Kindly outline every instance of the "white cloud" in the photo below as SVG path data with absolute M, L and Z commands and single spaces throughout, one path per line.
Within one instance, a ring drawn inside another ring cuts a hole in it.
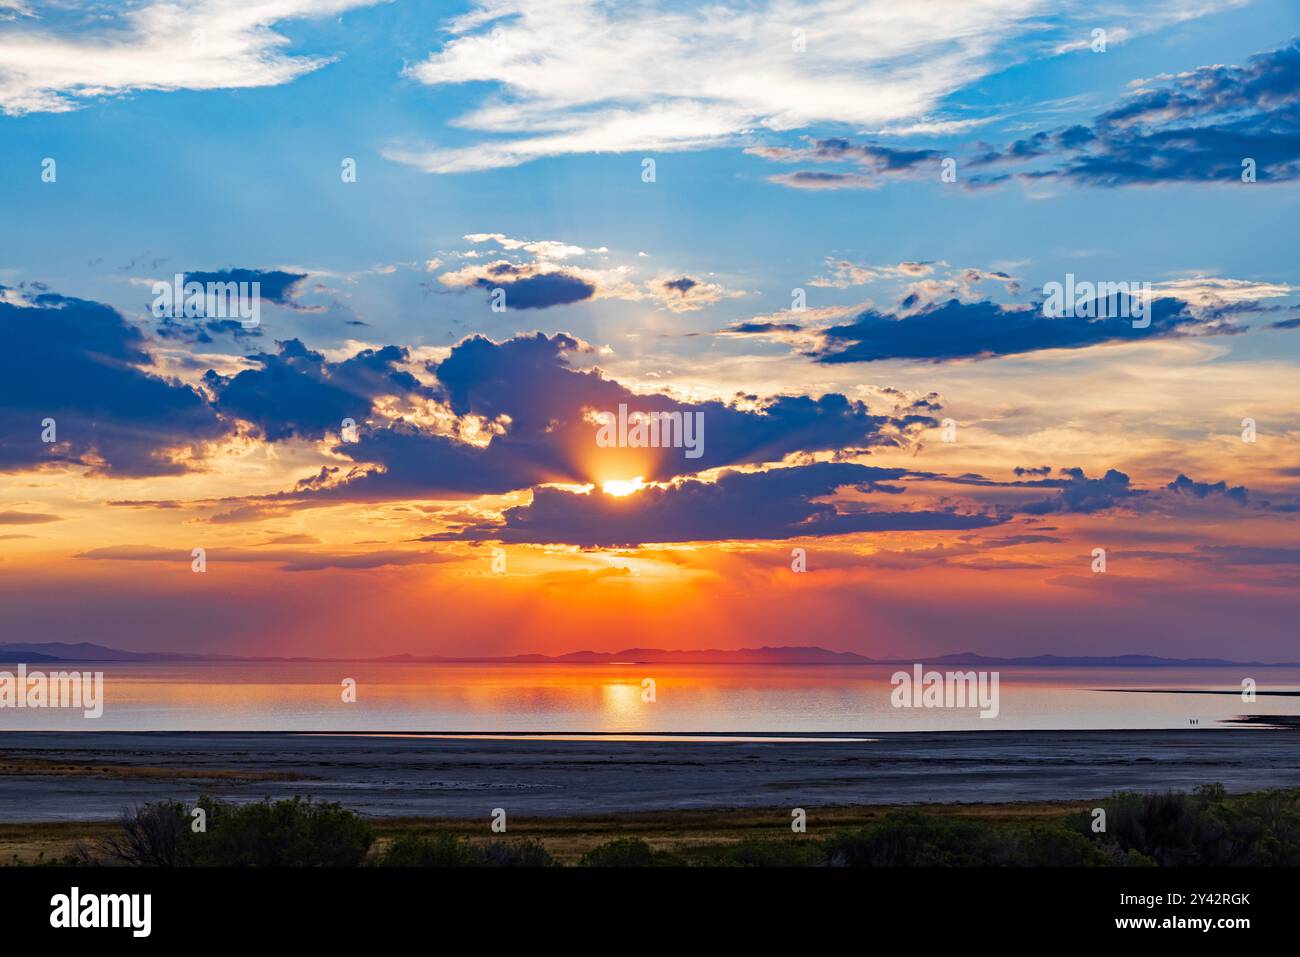
M 0 21 L 11 21 L 23 17 L 31 17 L 35 15 L 25 0 L 0 0 Z
M 1265 282 L 1216 277 L 1198 276 L 1152 284 L 1155 295 L 1168 294 L 1183 300 L 1196 307 L 1213 307 L 1230 306 L 1288 296 L 1294 291 L 1294 287 L 1283 283 Z
M 554 240 L 523 240 L 511 238 L 500 233 L 474 233 L 463 236 L 465 240 L 475 244 L 492 242 L 507 250 L 523 250 L 541 259 L 554 260 L 564 259 L 587 254 L 588 250 L 582 247 Z M 602 250 L 590 250 L 596 252 Z
M 36 112 L 63 112 L 76 109 L 83 98 L 120 94 L 135 90 L 203 90 L 268 86 L 286 83 L 329 62 L 329 58 L 287 55 L 282 51 L 289 39 L 271 29 L 274 24 L 291 19 L 335 15 L 352 8 L 373 4 L 378 0 L 156 0 L 122 10 L 117 17 L 91 29 L 63 30 L 52 28 L 40 20 L 23 21 L 0 37 L 0 111 L 12 115 Z M 22 12 L 22 4 L 10 7 Z
M 602 151 L 668 151 L 723 145 L 759 128 L 781 132 L 827 122 L 877 127 L 928 118 L 941 98 L 980 78 L 995 66 L 995 48 L 1033 28 L 1028 19 L 1046 10 L 1045 0 L 959 0 L 904 3 L 893 0 L 770 0 L 766 4 L 710 5 L 687 10 L 666 8 L 660 3 L 610 3 L 597 0 L 476 0 L 471 12 L 447 24 L 451 39 L 438 51 L 406 72 L 417 81 L 434 86 L 481 82 L 498 84 L 499 92 L 479 108 L 458 118 L 455 125 L 490 136 L 471 146 L 452 148 L 399 146 L 384 155 L 430 172 L 447 173 L 512 166 L 545 156 Z M 795 31 L 802 31 L 804 50 L 796 50 Z
M 576 264 L 572 259 L 607 254 L 607 247 L 586 248 L 557 240 L 523 240 L 496 233 L 471 233 L 463 237 L 474 244 L 491 243 L 516 256 L 512 259 L 505 258 L 468 263 L 457 269 L 443 272 L 437 279 L 445 286 L 455 289 L 489 288 L 493 285 L 559 274 L 582 281 L 591 287 L 591 300 L 608 299 L 630 302 L 652 302 L 675 313 L 693 312 L 725 299 L 740 298 L 745 292 L 725 288 L 721 283 L 682 272 L 661 272 L 650 278 L 641 278 L 638 268 L 629 264 L 595 267 Z
M 827 256 L 826 264 L 829 275 L 816 276 L 808 281 L 808 285 L 827 288 L 846 288 L 873 283 L 885 279 L 913 279 L 931 275 L 937 266 L 947 267 L 948 263 L 941 261 L 906 261 L 893 265 L 861 265 Z

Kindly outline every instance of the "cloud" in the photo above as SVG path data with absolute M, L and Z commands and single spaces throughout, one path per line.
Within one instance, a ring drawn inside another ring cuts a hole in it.
M 227 377 L 209 369 L 203 380 L 214 396 L 215 406 L 224 414 L 253 423 L 270 442 L 292 437 L 317 438 L 339 431 L 344 417 L 361 423 L 369 416 L 378 397 L 431 398 L 434 393 L 410 372 L 398 367 L 409 359 L 408 350 L 394 346 L 362 350 L 346 360 L 331 363 L 296 339 L 278 342 L 276 354 L 260 353 L 248 358 L 258 366 Z
M 1089 479 L 1080 467 L 1058 470 L 1066 478 L 1059 480 L 1045 480 L 1042 484 L 1055 484 L 1061 488 L 1061 494 L 1057 497 L 1022 506 L 1022 511 L 1033 516 L 1055 513 L 1070 513 L 1089 514 L 1111 508 L 1147 493 L 1142 490 L 1131 487 L 1129 476 L 1111 468 L 1100 479 Z
M 878 188 L 889 179 L 932 177 L 938 179 L 943 152 L 932 149 L 903 149 L 867 143 L 859 144 L 843 138 L 812 140 L 809 146 L 801 148 L 766 146 L 747 149 L 747 153 L 778 162 L 847 163 L 857 166 L 857 172 L 831 172 L 816 170 L 803 170 L 769 177 L 769 181 L 796 188 L 811 189 Z
M 975 160 L 976 164 L 1010 163 L 1047 158 L 1051 163 L 1018 174 L 1028 180 L 1063 180 L 1087 186 L 1114 187 L 1175 182 L 1214 182 L 1241 186 L 1244 160 L 1252 159 L 1257 183 L 1294 181 L 1300 174 L 1300 40 L 1250 58 L 1245 65 L 1213 65 L 1155 78 L 1153 85 L 1143 85 L 1121 104 L 1095 118 L 1090 126 L 1079 125 L 1051 132 L 1040 132 L 1005 149 L 987 152 Z
M 579 277 L 558 271 L 525 276 L 518 279 L 481 277 L 474 281 L 477 286 L 487 289 L 501 288 L 505 294 L 504 304 L 507 308 L 522 309 L 538 309 L 577 302 L 592 298 L 596 290 L 595 285 Z M 513 267 L 500 267 L 500 272 L 507 276 L 514 271 Z
M 228 0 L 160 0 L 133 5 L 102 5 L 96 9 L 97 16 L 25 20 L 7 28 L 0 42 L 0 110 L 10 115 L 74 110 L 87 99 L 123 94 L 135 90 L 207 90 L 281 85 L 330 62 L 330 58 L 286 55 L 287 38 L 271 29 L 275 24 L 296 19 L 334 16 L 377 0 L 256 0 L 247 3 Z
M 1016 481 L 998 481 L 974 474 L 942 478 L 954 484 L 999 488 L 1059 490 L 1059 495 L 1025 505 L 1002 503 L 1001 509 L 1032 515 L 1059 513 L 1089 514 L 1118 506 L 1149 514 L 1175 515 L 1194 511 L 1204 513 L 1218 503 L 1234 511 L 1247 507 L 1260 512 L 1291 513 L 1300 512 L 1300 502 L 1288 501 L 1251 500 L 1249 490 L 1243 486 L 1229 486 L 1226 481 L 1198 482 L 1182 473 L 1165 485 L 1148 489 L 1134 488 L 1126 474 L 1111 468 L 1099 479 L 1088 478 L 1080 467 L 1056 469 L 1057 477 L 1052 478 L 1053 469 L 1049 466 L 1035 467 L 1016 467 L 1013 471 Z
M 814 190 L 864 189 L 878 188 L 882 183 L 881 179 L 860 174 L 808 170 L 774 175 L 767 178 L 771 182 L 797 189 Z
M 1181 473 L 1164 488 L 1170 491 L 1202 500 L 1208 496 L 1223 496 L 1243 505 L 1247 503 L 1248 491 L 1244 486 L 1228 487 L 1225 481 L 1220 481 L 1216 483 L 1198 483 Z
M 605 247 L 590 249 L 553 240 L 538 241 L 514 239 L 498 233 L 467 234 L 466 239 L 477 244 L 491 242 L 510 253 L 527 253 L 529 257 L 502 258 L 489 262 L 471 262 L 441 274 L 437 280 L 446 287 L 456 289 L 504 290 L 506 309 L 540 309 L 590 300 L 611 299 L 636 302 L 654 301 L 674 312 L 689 312 L 742 293 L 728 291 L 720 284 L 686 274 L 667 274 L 644 280 L 636 279 L 637 270 L 633 266 L 597 267 L 582 265 L 570 260 L 609 252 Z
M 277 536 L 262 544 L 269 545 L 301 545 L 320 544 L 320 539 L 313 535 L 300 533 Z
M 456 119 L 455 125 L 482 135 L 468 146 L 394 145 L 385 156 L 435 174 L 514 166 L 542 157 L 594 152 L 669 151 L 737 143 L 750 129 L 789 130 L 827 123 L 881 125 L 922 118 L 945 96 L 985 75 L 996 65 L 999 48 L 1027 31 L 1042 5 L 1035 0 L 988 0 L 932 6 L 872 2 L 833 4 L 800 0 L 683 10 L 664 3 L 609 3 L 586 0 L 557 5 L 549 0 L 476 0 L 469 12 L 443 25 L 450 37 L 440 49 L 405 73 L 426 85 L 489 84 L 492 91 L 483 105 Z
M 4 383 L 6 414 L 0 422 L 0 471 L 24 470 L 48 463 L 78 464 L 111 476 L 173 475 L 189 471 L 192 460 L 201 456 L 204 444 L 222 437 L 229 429 L 201 392 L 181 382 L 150 373 L 153 362 L 142 333 L 108 305 L 45 292 L 29 295 L 25 290 L 0 288 L 0 326 L 6 345 L 0 352 L 0 382 Z M 45 419 L 54 419 L 54 443 L 43 442 Z
M 873 283 L 882 280 L 915 279 L 931 275 L 937 267 L 948 265 L 942 262 L 932 262 L 905 261 L 897 264 L 876 266 L 856 264 L 847 260 L 838 260 L 833 257 L 826 257 L 827 275 L 817 276 L 809 280 L 808 285 L 824 288 L 845 288 Z
M 231 268 L 217 271 L 183 273 L 185 283 L 196 282 L 206 286 L 211 283 L 249 283 L 256 283 L 260 300 L 298 311 L 316 311 L 315 309 L 299 305 L 294 298 L 307 274 L 275 270 Z M 216 335 L 227 335 L 237 340 L 263 337 L 261 326 L 247 327 L 239 318 L 220 318 L 186 317 L 179 305 L 175 307 L 176 314 L 165 315 L 158 319 L 154 332 L 159 338 L 193 344 L 212 344 Z M 157 280 L 172 285 L 174 277 Z M 153 285 L 151 281 L 140 284 Z
M 531 504 L 505 509 L 502 523 L 471 524 L 454 531 L 429 536 L 429 540 L 460 539 L 526 543 L 561 543 L 595 547 L 629 546 L 643 543 L 762 539 L 773 540 L 877 531 L 971 529 L 999 524 L 1003 518 L 979 514 L 962 514 L 955 510 L 877 511 L 857 505 L 850 507 L 815 501 L 848 485 L 869 492 L 880 482 L 906 475 L 907 470 L 874 468 L 855 464 L 830 462 L 755 472 L 725 472 L 713 483 L 687 479 L 670 485 L 649 487 L 622 498 L 599 493 L 583 494 L 548 488 L 535 489 Z
M 210 570 L 222 563 L 240 564 L 269 563 L 278 565 L 282 571 L 305 572 L 331 569 L 368 570 L 382 567 L 448 563 L 465 560 L 458 556 L 426 550 L 381 550 L 355 554 L 327 553 L 281 549 L 247 549 L 214 547 L 206 550 L 206 561 Z M 75 558 L 89 560 L 171 563 L 188 568 L 193 560 L 190 551 L 138 545 L 119 545 L 94 549 L 77 554 Z
M 228 335 L 238 340 L 263 337 L 262 327 L 246 327 L 240 319 L 193 319 L 164 316 L 159 321 L 153 333 L 161 339 L 170 340 L 194 344 L 208 345 L 215 342 L 214 336 Z
M 890 359 L 913 359 L 933 362 L 1012 355 L 1048 349 L 1075 349 L 1101 344 L 1197 333 L 1202 334 L 1229 331 L 1219 321 L 1198 319 L 1181 301 L 1163 297 L 1150 302 L 1151 315 L 1149 328 L 1133 328 L 1133 320 L 1116 316 L 1118 309 L 1110 309 L 1111 318 L 1047 317 L 1040 305 L 1008 306 L 985 300 L 967 303 L 958 299 L 927 305 L 908 315 L 868 309 L 848 323 L 822 329 L 823 345 L 811 354 L 821 363 L 869 362 Z
M 338 445 L 334 450 L 358 463 L 348 474 L 329 472 L 312 478 L 286 497 L 362 500 L 502 493 L 549 483 L 586 483 L 639 475 L 649 482 L 726 466 L 777 461 L 793 453 L 906 445 L 909 431 L 936 424 L 929 416 L 910 414 L 902 418 L 873 414 L 864 403 L 833 393 L 820 396 L 745 396 L 732 403 L 716 400 L 689 403 L 661 393 L 636 393 L 595 369 L 584 371 L 571 365 L 572 358 L 592 352 L 591 347 L 564 333 L 549 337 L 539 333 L 498 343 L 478 335 L 460 342 L 442 362 L 429 365 L 451 423 L 437 432 L 409 421 L 362 429 L 357 442 Z M 597 445 L 597 412 L 616 412 L 621 404 L 633 411 L 702 416 L 705 430 L 701 456 L 686 459 L 681 448 L 602 448 Z M 285 406 L 270 392 L 259 395 L 250 413 Z
M 508 250 L 521 250 L 541 259 L 560 260 L 588 254 L 588 250 L 583 247 L 555 240 L 524 240 L 512 238 L 500 233 L 476 233 L 464 235 L 464 239 L 473 243 L 493 242 L 502 248 Z M 604 252 L 603 248 L 591 252 Z
M 1192 551 L 1128 551 L 1118 553 L 1120 557 L 1138 558 L 1147 560 L 1218 564 L 1240 566 L 1287 566 L 1300 565 L 1300 548 L 1232 545 L 1196 545 Z
M 34 13 L 26 0 L 0 0 L 0 21 L 12 21 L 22 17 L 34 17 Z
M 290 308 L 299 308 L 293 298 L 307 274 L 284 271 L 240 268 L 230 268 L 209 272 L 190 272 L 184 274 L 186 282 L 197 282 L 206 285 L 210 283 L 258 283 L 260 296 L 264 300 Z
M 967 189 L 984 189 L 1019 178 L 1026 181 L 1063 180 L 1087 186 L 1109 187 L 1175 182 L 1217 182 L 1241 185 L 1244 161 L 1251 160 L 1257 183 L 1282 182 L 1300 178 L 1300 40 L 1250 59 L 1245 66 L 1205 66 L 1145 82 L 1121 104 L 1097 116 L 1091 123 L 1035 132 L 1000 146 L 979 142 L 972 153 L 958 158 L 958 185 Z M 940 162 L 954 152 L 927 148 L 907 149 L 837 138 L 807 139 L 804 146 L 762 145 L 745 151 L 776 163 L 839 164 L 838 170 L 806 169 L 770 176 L 769 182 L 809 190 L 874 189 L 898 179 L 939 181 Z M 1213 12 L 1208 5 L 1194 11 L 1179 11 L 1179 17 Z M 1148 20 L 1168 20 L 1170 9 Z M 1078 48 L 1078 44 L 1064 44 L 1056 52 Z
M 660 277 L 645 284 L 651 298 L 657 299 L 672 312 L 687 312 L 696 311 L 707 305 L 717 302 L 724 298 L 737 296 L 739 293 L 729 293 L 719 284 L 710 282 L 691 276 Z
M 43 524 L 62 520 L 60 516 L 48 514 L 11 511 L 0 511 L 0 525 L 22 525 Z

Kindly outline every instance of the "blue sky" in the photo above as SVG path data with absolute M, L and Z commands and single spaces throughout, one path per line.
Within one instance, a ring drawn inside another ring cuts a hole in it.
M 165 259 L 169 271 L 292 264 L 345 274 L 464 249 L 463 234 L 490 232 L 611 249 L 611 260 L 633 264 L 643 250 L 656 268 L 720 275 L 750 294 L 690 320 L 693 329 L 780 308 L 829 255 L 866 263 L 926 259 L 993 269 L 997 263 L 1019 263 L 1028 288 L 1077 266 L 1083 251 L 1089 269 L 1162 280 L 1197 270 L 1245 279 L 1295 280 L 1285 240 L 1295 197 L 1277 191 L 1134 189 L 1035 190 L 1015 184 L 978 195 L 944 188 L 932 179 L 883 188 L 815 194 L 772 184 L 773 163 L 742 153 L 744 144 L 797 144 L 800 137 L 855 136 L 854 125 L 821 123 L 789 131 L 741 133 L 725 146 L 677 152 L 577 153 L 472 173 L 427 174 L 382 156 L 393 143 L 473 144 L 476 136 L 450 122 L 508 89 L 486 82 L 426 86 L 401 71 L 437 51 L 448 36 L 439 26 L 468 9 L 464 5 L 403 2 L 360 7 L 337 16 L 277 21 L 272 28 L 290 41 L 285 52 L 334 60 L 287 83 L 239 90 L 124 91 L 119 95 L 71 98 L 75 111 L 4 117 L 2 201 L 19 229 L 0 237 L 3 263 L 25 277 L 132 309 L 148 300 L 125 286 L 132 258 Z M 956 135 L 888 137 L 887 145 L 935 149 L 958 156 L 973 141 L 1004 143 L 1031 130 L 1081 122 L 1118 102 L 1134 81 L 1212 63 L 1242 61 L 1300 34 L 1300 15 L 1292 3 L 1240 4 L 1172 26 L 1144 28 L 1141 7 L 1098 24 L 1129 24 L 1135 37 L 1092 51 L 1032 57 L 1036 31 L 1088 40 L 1093 20 L 1044 10 L 1037 28 L 1008 36 L 972 83 L 935 102 L 934 117 L 995 117 L 991 123 Z M 420 298 L 420 277 L 405 271 L 347 284 L 348 301 L 361 316 L 392 336 L 444 344 L 454 332 L 445 316 L 473 322 L 484 302 Z M 72 19 L 31 6 L 39 17 L 20 17 L 0 27 L 7 31 L 74 30 Z M 60 163 L 56 189 L 39 181 L 40 160 L 50 155 Z M 342 185 L 337 164 L 347 155 L 358 159 L 358 183 Z M 349 333 L 337 323 L 318 322 L 311 330 L 317 342 Z M 656 157 L 658 181 L 640 182 L 642 156 Z M 852 298 L 823 290 L 814 300 L 824 306 Z M 999 70 L 999 57 L 1020 61 Z
M 487 541 L 512 545 L 533 584 L 517 601 L 547 603 L 553 575 L 621 590 L 659 581 L 699 601 L 754 584 L 771 562 L 752 549 L 807 537 L 822 547 L 824 606 L 857 615 L 862 602 L 901 603 L 879 621 L 881 644 L 923 639 L 935 650 L 1084 651 L 1099 628 L 1123 651 L 1159 652 L 1159 633 L 1187 635 L 1180 651 L 1211 654 L 1245 607 L 1259 617 L 1258 656 L 1290 629 L 1297 491 L 1300 270 L 1294 258 L 1300 177 L 1300 7 L 1282 0 L 1090 4 L 1036 0 L 686 4 L 296 0 L 88 3 L 0 0 L 0 316 L 9 326 L 0 450 L 0 524 L 20 526 L 2 540 L 29 571 L 12 627 L 54 629 L 41 603 L 70 580 L 101 590 L 133 562 L 166 563 L 203 537 L 256 581 L 368 573 L 375 590 L 409 588 L 411 565 L 440 582 L 467 573 Z M 153 281 L 229 269 L 291 284 L 252 334 L 160 324 L 149 312 Z M 592 402 L 634 401 L 707 415 L 710 451 L 698 464 L 596 455 L 585 437 Z M 1153 328 L 1042 316 L 1043 286 L 1065 279 L 1151 283 L 1159 303 Z M 1100 601 L 1079 584 L 1077 564 L 1101 541 L 1132 555 L 1131 578 Z M 993 575 L 1010 597 L 989 614 L 980 640 L 945 644 Z M 906 616 L 930 586 L 918 568 L 952 581 L 919 639 Z M 458 609 L 460 651 L 479 650 L 502 622 Z M 52 414 L 67 440 L 49 448 L 25 425 Z M 316 619 L 298 609 L 289 627 L 308 648 Z M 1044 622 L 1065 617 L 1076 632 L 1044 644 Z M 346 415 L 361 423 L 362 441 L 347 444 L 335 423 Z M 137 584 L 139 609 L 177 598 Z M 612 481 L 641 511 L 597 493 Z M 665 543 L 690 547 L 679 553 L 618 552 Z M 1259 443 L 1240 441 L 1244 418 L 1259 422 Z M 507 290 L 506 312 L 491 311 L 492 288 Z M 280 541 L 312 554 L 257 552 Z

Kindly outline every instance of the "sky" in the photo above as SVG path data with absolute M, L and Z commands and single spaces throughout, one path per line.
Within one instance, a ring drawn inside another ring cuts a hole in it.
M 94 641 L 120 648 L 261 655 L 491 654 L 806 644 L 891 658 L 949 653 L 1200 656 L 1294 662 L 1300 590 L 1300 269 L 1294 260 L 1300 195 L 1300 8 L 1286 0 L 1163 0 L 1105 4 L 1016 0 L 625 3 L 578 0 L 289 0 L 0 3 L 0 641 Z M 258 282 L 258 322 L 160 309 L 155 283 Z M 609 445 L 599 427 L 620 409 L 699 423 L 697 448 Z M 1048 306 L 1054 286 L 1108 284 L 1071 299 L 1065 314 Z

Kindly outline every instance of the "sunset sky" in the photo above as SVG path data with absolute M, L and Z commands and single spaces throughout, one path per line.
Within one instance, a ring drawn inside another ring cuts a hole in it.
M 895 658 L 945 653 L 1198 656 L 1297 661 L 1300 570 L 1300 8 L 1291 0 L 1153 0 L 1108 4 L 998 0 L 633 4 L 571 0 L 287 0 L 78 3 L 0 2 L 0 641 L 93 641 L 121 648 L 266 655 L 498 654 L 805 644 Z M 261 281 L 261 324 L 154 315 L 152 285 L 179 273 Z M 701 414 L 704 452 L 600 447 L 594 416 L 619 408 Z M 1077 280 L 1152 284 L 1151 322 L 1043 315 L 1044 286 Z M 192 571 L 192 549 L 206 549 L 206 572 Z

